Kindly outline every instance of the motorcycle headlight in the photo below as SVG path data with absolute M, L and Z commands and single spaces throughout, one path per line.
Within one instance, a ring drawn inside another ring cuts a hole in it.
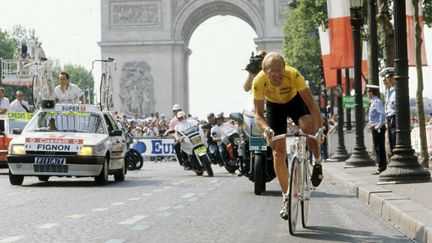
M 257 124 L 253 124 L 252 126 L 252 130 L 251 133 L 252 131 L 252 136 L 260 136 L 262 135 L 262 131 L 261 130 L 258 126 Z
M 241 139 L 239 137 L 235 137 L 237 138 L 234 138 L 233 142 L 236 146 L 237 145 L 240 143 Z
M 89 156 L 93 155 L 93 147 L 89 146 L 83 146 L 81 150 L 78 154 L 80 156 Z
M 18 144 L 14 144 L 16 145 L 12 145 L 11 148 L 11 154 L 19 155 L 22 154 L 26 154 L 26 152 L 24 146 L 25 145 Z

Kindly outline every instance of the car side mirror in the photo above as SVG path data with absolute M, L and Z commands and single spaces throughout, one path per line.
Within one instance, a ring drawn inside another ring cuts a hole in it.
M 13 128 L 12 133 L 14 134 L 18 134 L 18 135 L 22 133 L 22 132 L 21 128 Z
M 123 132 L 120 130 L 113 130 L 110 132 L 110 136 L 122 136 Z

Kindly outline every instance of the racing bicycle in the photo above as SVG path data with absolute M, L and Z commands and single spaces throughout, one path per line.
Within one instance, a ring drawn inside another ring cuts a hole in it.
M 111 64 L 114 64 L 114 70 L 116 70 L 116 62 L 114 58 L 109 57 L 108 59 L 94 60 L 92 63 L 92 70 L 94 67 L 94 63 L 97 62 L 101 62 L 102 64 L 102 72 L 100 86 L 100 102 L 101 110 L 109 110 L 113 108 L 113 82 L 111 74 Z
M 311 193 L 315 188 L 312 186 L 311 179 L 311 170 L 312 165 L 311 156 L 309 156 L 309 149 L 307 145 L 307 138 L 321 142 L 323 134 L 321 127 L 315 135 L 311 135 L 300 132 L 291 133 L 278 135 L 273 138 L 273 140 L 288 138 L 296 138 L 292 149 L 294 153 L 291 163 L 289 177 L 288 209 L 288 221 L 289 231 L 291 235 L 294 235 L 296 230 L 299 210 L 301 211 L 302 227 L 307 229 L 308 212 Z

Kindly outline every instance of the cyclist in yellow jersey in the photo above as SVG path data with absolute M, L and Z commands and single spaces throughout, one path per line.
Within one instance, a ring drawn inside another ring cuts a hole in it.
M 289 116 L 298 127 L 305 133 L 310 134 L 314 134 L 323 125 L 321 114 L 318 107 L 313 98 L 311 91 L 307 86 L 303 77 L 298 70 L 290 66 L 286 66 L 283 57 L 277 53 L 271 52 L 266 55 L 262 63 L 262 70 L 254 79 L 252 85 L 252 92 L 254 100 L 255 110 L 255 119 L 259 127 L 264 130 L 264 134 L 266 138 L 271 145 L 273 152 L 274 168 L 280 184 L 282 191 L 284 202 L 280 215 L 284 219 L 288 218 L 287 210 L 288 186 L 288 170 L 285 162 L 286 156 L 286 143 L 285 139 L 276 140 L 272 142 L 273 136 L 287 133 L 287 119 Z M 308 139 L 308 143 L 311 147 L 314 158 L 314 166 L 311 179 L 313 185 L 318 186 L 323 178 L 322 173 L 319 144 L 315 141 Z M 266 117 L 264 117 L 264 102 L 266 105 Z

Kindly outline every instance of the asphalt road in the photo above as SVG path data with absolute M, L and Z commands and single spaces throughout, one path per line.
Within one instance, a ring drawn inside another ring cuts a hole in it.
M 276 179 L 266 185 L 268 190 L 262 197 L 253 194 L 253 185 L 247 178 L 229 174 L 222 168 L 213 165 L 215 177 L 200 177 L 189 171 L 185 171 L 175 162 L 145 163 L 141 171 L 128 171 L 125 182 L 121 183 L 110 182 L 108 186 L 96 186 L 91 178 L 51 178 L 48 183 L 39 182 L 37 178 L 26 177 L 23 186 L 10 186 L 5 169 L 0 170 L 0 226 L 0 243 L 5 242 L 107 242 L 111 243 L 130 242 L 292 242 L 412 242 L 389 223 L 384 221 L 356 198 L 324 180 L 320 187 L 313 192 L 309 215 L 309 228 L 300 230 L 298 235 L 294 237 L 289 234 L 287 222 L 282 220 L 278 214 L 282 204 L 282 200 Z

